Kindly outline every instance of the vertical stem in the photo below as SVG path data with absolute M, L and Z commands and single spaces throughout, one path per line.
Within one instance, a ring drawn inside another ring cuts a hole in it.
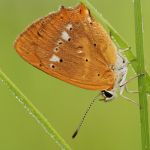
M 139 102 L 141 107 L 140 112 L 141 130 L 141 134 L 142 150 L 150 150 L 149 136 L 149 132 L 148 115 L 147 97 L 145 83 L 145 76 L 140 76 L 138 79 L 139 97 Z M 137 60 L 138 66 L 137 70 L 138 74 L 146 73 L 145 72 L 144 61 L 144 57 L 143 40 L 143 26 L 141 10 L 141 1 L 139 0 L 134 0 L 134 7 L 135 25 L 135 38 L 136 46 Z

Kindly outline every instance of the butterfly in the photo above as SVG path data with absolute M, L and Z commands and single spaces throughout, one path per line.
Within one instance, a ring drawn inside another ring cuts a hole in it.
M 48 15 L 35 22 L 30 26 L 22 33 L 18 37 L 15 42 L 15 47 L 19 55 L 29 63 L 35 67 L 54 77 L 82 88 L 92 90 L 97 90 L 101 91 L 106 100 L 113 97 L 113 93 L 115 93 L 116 87 L 125 77 L 127 70 L 125 66 L 126 62 L 123 56 L 122 56 L 117 52 L 117 48 L 106 31 L 101 24 L 96 21 L 91 15 L 89 10 L 85 5 L 81 3 L 77 7 L 73 8 L 64 8 L 63 5 L 59 11 Z
M 54 77 L 84 89 L 95 90 L 99 90 L 102 96 L 104 101 L 108 101 L 114 98 L 117 90 L 120 89 L 120 94 L 123 92 L 124 86 L 120 87 L 125 81 L 127 73 L 127 61 L 125 57 L 119 52 L 117 47 L 112 40 L 110 36 L 106 31 L 102 25 L 98 22 L 91 16 L 90 11 L 84 4 L 80 3 L 79 5 L 74 8 L 66 8 L 62 6 L 58 12 L 52 13 L 47 16 L 40 19 L 27 28 L 24 32 L 20 34 L 15 43 L 15 48 L 20 56 L 29 63 L 35 67 Z

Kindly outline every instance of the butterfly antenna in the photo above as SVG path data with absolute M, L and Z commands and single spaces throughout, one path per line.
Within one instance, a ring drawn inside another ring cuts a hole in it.
M 74 139 L 78 133 L 81 127 L 82 126 L 85 119 L 87 115 L 87 114 L 93 105 L 96 100 L 100 95 L 101 94 L 99 94 L 95 96 L 92 100 L 90 104 L 86 110 L 81 120 L 79 125 L 78 126 L 78 127 L 72 136 L 72 139 Z

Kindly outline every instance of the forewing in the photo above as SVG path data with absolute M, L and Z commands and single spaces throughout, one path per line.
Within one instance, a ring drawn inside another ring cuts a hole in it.
M 22 33 L 16 41 L 15 46 L 18 53 L 28 62 L 39 69 L 51 75 L 64 81 L 78 86 L 82 88 L 94 90 L 101 90 L 112 89 L 114 85 L 115 81 L 115 74 L 111 68 L 111 66 L 115 65 L 116 57 L 116 49 L 106 32 L 101 25 L 96 22 L 90 15 L 89 11 L 82 3 L 79 6 L 73 9 L 67 9 L 63 7 L 57 12 L 49 15 L 32 24 L 26 31 Z

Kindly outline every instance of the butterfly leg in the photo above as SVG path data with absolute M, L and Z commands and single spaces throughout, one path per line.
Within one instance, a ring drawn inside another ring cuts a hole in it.
M 127 52 L 125 51 L 131 50 L 131 49 L 130 45 L 129 47 L 122 49 L 120 48 L 118 49 L 120 53 Z
M 135 94 L 139 93 L 139 91 L 135 91 L 131 90 L 128 89 L 127 85 L 125 85 L 125 89 L 127 93 L 137 93 Z
M 140 107 L 139 103 L 138 103 L 135 101 L 123 95 L 120 95 L 123 99 L 128 101 L 136 105 L 136 106 Z
M 121 85 L 119 86 L 121 87 L 125 86 L 127 84 L 140 76 L 146 75 L 143 73 L 141 74 L 139 74 L 129 79 L 127 79 L 129 80 L 125 82 Z

